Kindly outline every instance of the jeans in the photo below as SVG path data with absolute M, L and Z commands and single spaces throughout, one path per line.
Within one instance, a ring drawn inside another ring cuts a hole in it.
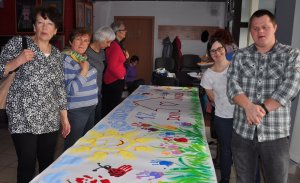
M 233 127 L 233 118 L 223 118 L 216 116 L 215 115 L 214 121 L 214 125 L 218 139 L 218 143 L 220 144 L 220 165 L 221 179 L 224 181 L 229 181 L 231 172 L 232 160 L 231 144 Z
M 95 106 L 81 107 L 83 108 L 72 109 L 68 110 L 68 118 L 70 123 L 71 129 L 71 130 L 70 134 L 66 137 L 64 145 L 64 148 L 65 150 L 72 146 L 72 145 L 88 131 L 94 126 L 95 114 L 95 107 L 97 106 L 93 105 Z
M 255 182 L 258 164 L 258 158 L 260 158 L 260 162 L 259 166 L 261 166 L 263 170 L 265 181 L 267 183 L 287 183 L 289 163 L 289 142 L 288 137 L 283 138 L 270 141 L 262 142 L 258 142 L 257 137 L 252 140 L 244 139 L 233 131 L 232 142 L 232 146 L 233 158 L 236 170 L 237 176 L 237 183 L 251 183 Z
M 16 134 L 11 134 L 15 148 L 18 159 L 17 176 L 17 183 L 27 183 L 33 179 L 34 177 L 36 162 L 36 158 L 38 159 L 39 167 L 39 172 L 41 172 L 49 166 L 54 160 L 54 155 L 57 142 L 58 130 L 54 132 L 48 133 L 35 135 L 30 133 Z
M 98 95 L 98 103 L 95 108 L 95 117 L 94 124 L 96 125 L 102 118 L 101 112 L 102 108 L 102 96 L 100 95 Z

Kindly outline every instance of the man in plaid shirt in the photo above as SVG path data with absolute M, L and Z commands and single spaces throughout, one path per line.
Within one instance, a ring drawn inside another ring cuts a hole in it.
M 258 161 L 260 159 L 264 172 L 265 181 L 269 183 L 286 183 L 288 178 L 289 156 L 290 117 L 291 101 L 298 93 L 300 86 L 300 59 L 299 50 L 280 43 L 276 40 L 275 35 L 277 25 L 273 14 L 267 10 L 257 10 L 251 17 L 249 22 L 251 35 L 255 43 L 247 47 L 236 52 L 228 72 L 227 94 L 231 102 L 235 103 L 233 132 L 232 141 L 232 148 L 233 158 L 236 169 L 238 183 L 245 183 L 254 182 L 255 178 Z

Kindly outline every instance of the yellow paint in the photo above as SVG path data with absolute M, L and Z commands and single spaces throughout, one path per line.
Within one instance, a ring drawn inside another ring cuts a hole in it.
M 154 138 L 143 137 L 138 131 L 132 131 L 125 133 L 121 133 L 114 129 L 108 129 L 101 133 L 93 130 L 89 131 L 87 135 L 80 139 L 78 143 L 78 147 L 75 146 L 72 150 L 73 153 L 79 153 L 77 154 L 88 152 L 93 153 L 88 159 L 91 161 L 97 161 L 106 159 L 108 155 L 120 155 L 125 159 L 136 159 L 134 152 L 146 152 L 155 151 L 155 149 L 150 146 L 144 146 L 144 144 L 149 144 L 149 142 L 158 140 Z
M 163 151 L 162 154 L 168 156 L 172 154 L 168 151 Z
M 110 136 L 119 135 L 119 132 L 117 130 L 113 129 L 109 129 L 104 132 L 104 136 L 107 136 L 105 137 Z
M 138 151 L 148 152 L 156 150 L 155 149 L 151 147 L 147 146 L 136 146 L 134 149 L 134 150 L 140 152 Z
M 178 128 L 176 126 L 172 126 L 169 125 L 165 126 L 159 126 L 162 128 L 170 130 L 176 130 Z
M 100 138 L 103 137 L 103 134 L 98 132 L 94 130 L 90 130 L 87 134 L 87 136 L 91 137 L 92 139 L 92 137 L 96 138 Z
M 89 159 L 89 160 L 94 162 L 98 162 L 105 159 L 107 157 L 107 153 L 103 152 L 95 152 Z
M 75 147 L 70 149 L 70 152 L 73 153 L 81 153 L 88 152 L 93 148 L 89 146 L 75 146 Z
M 146 143 L 156 140 L 155 138 L 138 138 L 134 141 L 141 143 Z
M 132 153 L 128 151 L 120 151 L 119 153 L 124 159 L 129 160 L 136 159 L 136 156 Z
M 88 144 L 90 144 L 92 146 L 96 146 L 96 143 L 97 139 L 93 138 L 89 139 L 85 138 L 80 138 L 77 143 L 81 145 Z

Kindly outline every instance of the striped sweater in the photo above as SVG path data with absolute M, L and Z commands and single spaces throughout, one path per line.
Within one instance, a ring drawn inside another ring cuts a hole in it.
M 98 94 L 97 77 L 97 70 L 91 65 L 90 65 L 88 73 L 86 77 L 81 76 L 80 74 L 81 68 L 79 64 L 75 61 L 68 55 L 63 53 L 64 67 L 65 81 L 67 96 L 68 105 L 68 109 L 73 109 L 90 106 L 95 105 L 97 105 L 98 101 L 98 97 L 97 92 Z

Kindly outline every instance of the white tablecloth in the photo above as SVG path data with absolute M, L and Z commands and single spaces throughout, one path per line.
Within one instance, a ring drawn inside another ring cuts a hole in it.
M 199 101 L 197 88 L 154 86 L 144 86 L 139 87 L 135 92 L 126 99 L 102 120 L 73 146 L 62 154 L 57 160 L 44 171 L 36 177 L 30 182 L 35 183 L 51 182 L 58 183 L 127 183 L 145 182 L 158 183 L 174 182 L 183 183 L 208 183 L 217 182 L 214 168 L 212 162 L 210 153 L 205 135 L 205 130 L 204 121 Z

